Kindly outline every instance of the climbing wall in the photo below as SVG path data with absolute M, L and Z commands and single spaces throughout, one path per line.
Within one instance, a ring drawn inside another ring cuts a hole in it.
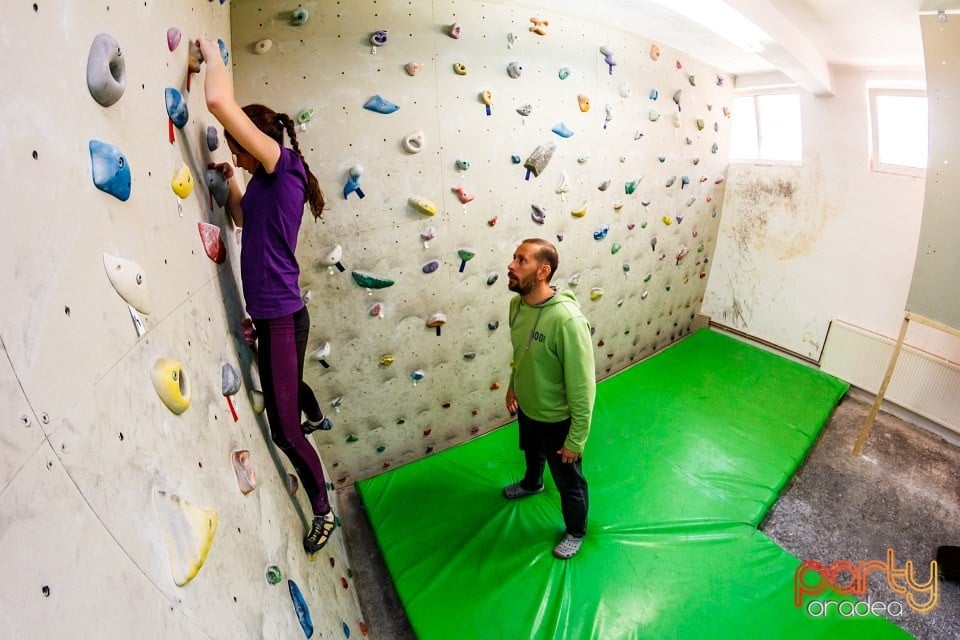
M 7 61 L 0 117 L 6 149 L 0 160 L 6 201 L 0 245 L 0 405 L 3 409 L 0 449 L 0 623 L 3 638 L 120 637 L 209 638 L 241 637 L 292 638 L 301 634 L 301 620 L 328 639 L 362 632 L 362 620 L 341 535 L 310 562 L 302 550 L 304 492 L 288 493 L 286 459 L 270 445 L 265 418 L 254 411 L 250 393 L 258 386 L 250 351 L 238 336 L 242 310 L 236 271 L 237 241 L 220 208 L 212 205 L 203 172 L 209 159 L 228 159 L 224 145 L 211 152 L 207 129 L 217 123 L 205 112 L 198 74 L 188 92 L 188 43 L 200 35 L 222 40 L 225 55 L 231 50 L 229 3 L 203 1 L 90 3 L 83 0 L 41 1 L 0 5 L 0 49 Z
M 279 2 L 233 2 L 234 75 L 242 102 L 262 102 L 300 119 L 299 142 L 329 199 L 323 222 L 304 221 L 299 251 L 303 287 L 312 318 L 312 359 L 305 374 L 335 422 L 335 429 L 314 436 L 337 487 L 478 436 L 511 420 L 502 404 L 509 367 L 506 267 L 519 240 L 539 236 L 557 242 L 561 263 L 553 283 L 574 290 L 594 328 L 598 377 L 602 378 L 666 346 L 688 332 L 700 307 L 715 243 L 727 161 L 732 79 L 662 44 L 612 28 L 510 4 L 455 0 L 393 4 L 365 0 L 346 2 L 301 2 L 309 20 L 293 25 L 291 4 Z

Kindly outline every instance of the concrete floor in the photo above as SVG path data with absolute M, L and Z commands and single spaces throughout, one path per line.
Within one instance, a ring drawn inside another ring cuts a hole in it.
M 922 582 L 928 575 L 930 563 L 939 545 L 960 545 L 960 448 L 882 411 L 859 458 L 849 453 L 870 409 L 869 402 L 848 395 L 842 400 L 802 466 L 762 524 L 761 529 L 797 558 L 818 560 L 827 565 L 838 560 L 885 560 L 887 547 L 894 549 L 899 569 L 906 560 L 913 561 L 915 574 Z M 366 618 L 369 640 L 411 640 L 415 638 L 392 583 L 359 497 L 351 487 L 338 491 L 340 512 L 361 607 Z M 960 639 L 960 583 L 940 580 L 938 608 L 926 615 L 914 613 L 905 604 L 903 616 L 891 619 L 919 640 Z M 871 601 L 905 601 L 891 592 L 877 573 L 869 581 Z

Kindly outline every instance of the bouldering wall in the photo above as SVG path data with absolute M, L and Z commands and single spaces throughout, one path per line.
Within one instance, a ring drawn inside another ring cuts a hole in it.
M 198 74 L 187 80 L 189 41 L 201 35 L 223 40 L 225 56 L 231 49 L 229 3 L 185 1 L 94 4 L 78 0 L 0 5 L 0 49 L 8 62 L 3 73 L 6 92 L 0 113 L 6 149 L 0 162 L 7 201 L 0 243 L 0 348 L 0 398 L 4 411 L 0 456 L 0 620 L 4 638 L 119 637 L 210 638 L 243 637 L 296 638 L 311 626 L 324 638 L 345 637 L 364 630 L 341 535 L 309 561 L 302 549 L 304 496 L 287 492 L 287 460 L 272 448 L 264 418 L 253 411 L 250 393 L 258 384 L 250 352 L 240 336 L 242 307 L 236 275 L 237 237 L 211 199 L 203 173 L 210 158 L 228 159 L 225 147 L 209 151 L 207 127 L 217 125 L 204 109 Z M 225 372 L 239 372 L 240 391 L 230 398 L 223 394 L 237 387 Z
M 553 283 L 573 290 L 594 327 L 598 377 L 609 375 L 687 335 L 702 302 L 724 193 L 733 79 L 658 42 L 605 26 L 508 3 L 445 0 L 413 3 L 233 2 L 234 77 L 240 102 L 261 102 L 300 119 L 300 146 L 328 196 L 323 222 L 304 221 L 299 250 L 303 287 L 312 319 L 312 359 L 305 374 L 334 422 L 334 429 L 313 435 L 337 487 L 478 436 L 511 420 L 503 404 L 510 356 L 505 272 L 515 246 L 524 238 L 542 236 L 557 243 L 561 262 Z M 554 146 L 548 162 L 531 162 L 539 149 L 545 157 Z

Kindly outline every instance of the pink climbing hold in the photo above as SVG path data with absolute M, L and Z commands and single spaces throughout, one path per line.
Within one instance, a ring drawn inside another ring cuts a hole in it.
M 462 204 L 466 204 L 474 200 L 475 196 L 466 192 L 462 186 L 458 186 L 451 189 L 451 191 L 455 193 Z
M 205 251 L 209 258 L 218 264 L 222 264 L 226 259 L 226 249 L 222 240 L 220 227 L 206 222 L 198 222 L 198 228 Z

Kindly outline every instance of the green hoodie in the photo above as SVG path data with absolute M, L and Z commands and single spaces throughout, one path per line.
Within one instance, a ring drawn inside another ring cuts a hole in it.
M 573 292 L 559 291 L 544 303 L 533 307 L 526 305 L 519 295 L 511 299 L 509 312 L 513 357 L 510 385 L 524 414 L 535 420 L 545 422 L 559 422 L 572 417 L 572 424 L 564 446 L 570 451 L 582 453 L 590 429 L 596 389 L 594 356 L 589 323 L 581 311 Z

